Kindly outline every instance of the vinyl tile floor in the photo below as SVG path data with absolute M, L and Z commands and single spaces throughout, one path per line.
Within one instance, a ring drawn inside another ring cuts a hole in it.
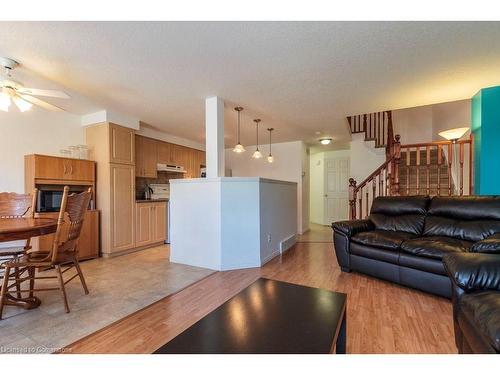
M 65 313 L 62 298 L 58 291 L 39 292 L 37 295 L 43 303 L 37 309 L 27 310 L 11 306 L 4 306 L 3 320 L 0 320 L 0 353 L 48 353 L 56 351 L 65 346 L 137 311 L 206 277 L 215 271 L 169 262 L 169 245 L 163 245 L 113 258 L 102 258 L 81 262 L 82 268 L 90 293 L 85 295 L 79 279 L 75 278 L 66 285 L 71 313 Z M 54 279 L 37 281 L 37 287 L 48 287 L 54 285 L 58 282 Z M 73 269 L 65 275 L 66 279 L 72 275 Z M 48 275 L 52 274 L 53 270 L 42 272 Z

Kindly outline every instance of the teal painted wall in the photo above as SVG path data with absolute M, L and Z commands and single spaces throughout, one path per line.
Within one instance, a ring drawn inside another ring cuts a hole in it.
M 471 118 L 471 130 L 474 136 L 474 193 L 478 195 L 500 195 L 500 86 L 480 90 L 472 99 Z

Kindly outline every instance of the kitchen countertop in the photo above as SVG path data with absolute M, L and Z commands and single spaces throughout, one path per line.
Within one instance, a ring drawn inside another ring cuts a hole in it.
M 154 203 L 155 202 L 168 202 L 169 200 L 168 198 L 165 198 L 161 199 L 136 199 L 136 203 L 146 203 L 150 202 Z

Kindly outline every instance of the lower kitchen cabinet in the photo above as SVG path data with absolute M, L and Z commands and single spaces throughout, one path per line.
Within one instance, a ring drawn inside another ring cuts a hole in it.
M 78 259 L 82 260 L 95 258 L 99 257 L 99 210 L 87 210 L 84 220 L 77 247 L 78 251 Z M 48 250 L 52 247 L 53 243 L 54 234 L 50 234 L 33 239 L 32 244 L 34 251 L 41 250 Z M 40 213 L 36 214 L 37 217 L 57 219 L 59 215 L 58 211 L 49 213 Z M 63 231 L 62 235 L 64 239 L 69 227 L 63 226 Z
M 146 246 L 152 244 L 164 242 L 166 238 L 167 216 L 166 218 L 167 210 L 167 202 L 138 202 L 136 205 L 136 241 L 135 246 L 137 247 Z

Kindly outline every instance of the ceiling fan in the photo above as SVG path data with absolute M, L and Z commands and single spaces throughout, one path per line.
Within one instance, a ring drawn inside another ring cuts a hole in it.
M 20 83 L 11 79 L 11 71 L 19 64 L 15 61 L 8 58 L 0 58 L 0 64 L 5 70 L 5 78 L 0 81 L 0 110 L 8 112 L 10 106 L 13 102 L 22 113 L 30 109 L 35 105 L 48 110 L 57 111 L 64 111 L 63 109 L 52 104 L 46 102 L 36 97 L 37 96 L 52 97 L 56 98 L 69 99 L 69 95 L 61 91 L 30 88 L 26 88 Z

